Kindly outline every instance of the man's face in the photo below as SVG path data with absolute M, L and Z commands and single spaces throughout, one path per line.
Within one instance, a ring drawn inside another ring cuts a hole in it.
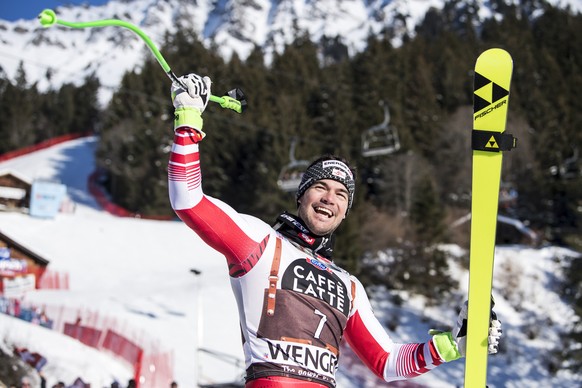
M 345 217 L 347 209 L 349 196 L 348 190 L 342 183 L 329 179 L 324 179 L 316 182 L 299 198 L 298 216 L 304 221 L 307 226 L 315 235 L 322 236 L 333 232 L 340 224 Z

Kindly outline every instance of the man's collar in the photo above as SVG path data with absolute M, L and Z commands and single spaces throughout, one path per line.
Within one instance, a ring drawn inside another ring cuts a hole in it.
M 290 240 L 311 251 L 315 254 L 323 256 L 327 259 L 332 260 L 332 256 L 335 237 L 332 233 L 324 236 L 318 236 L 312 233 L 305 224 L 302 219 L 287 212 L 284 212 L 278 216 L 276 225 L 273 228 Z

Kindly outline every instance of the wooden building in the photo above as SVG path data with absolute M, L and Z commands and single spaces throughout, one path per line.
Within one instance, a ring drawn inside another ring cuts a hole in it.
M 27 290 L 39 288 L 39 283 L 40 279 L 45 272 L 49 263 L 49 261 L 22 245 L 0 231 L 0 294 L 9 297 L 14 297 L 24 293 Z
M 30 198 L 32 187 L 32 182 L 28 180 L 29 179 L 11 171 L 0 171 L 0 210 L 15 211 L 19 211 L 22 209 L 28 208 L 30 204 Z

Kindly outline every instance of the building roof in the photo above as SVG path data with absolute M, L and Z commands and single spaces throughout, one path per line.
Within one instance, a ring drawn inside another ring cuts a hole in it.
M 8 175 L 10 175 L 23 182 L 29 185 L 32 185 L 32 180 L 26 176 L 23 175 L 14 171 L 7 169 L 2 169 L 4 170 L 0 170 L 0 177 Z
M 0 231 L 0 240 L 6 243 L 8 247 L 16 249 L 23 253 L 30 258 L 40 265 L 47 266 L 50 262 L 39 255 L 33 252 L 29 249 L 12 239 Z

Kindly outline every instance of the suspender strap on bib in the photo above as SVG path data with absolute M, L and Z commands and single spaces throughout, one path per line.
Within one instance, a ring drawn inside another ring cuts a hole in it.
M 280 264 L 282 245 L 281 239 L 278 236 L 276 239 L 276 245 L 269 278 L 269 284 L 267 306 L 267 316 L 274 316 L 275 308 L 276 290 L 279 277 L 278 276 Z
M 352 310 L 355 302 L 356 290 L 356 284 L 353 279 L 352 281 L 350 278 L 351 288 L 351 293 L 352 299 L 351 304 L 351 308 Z

